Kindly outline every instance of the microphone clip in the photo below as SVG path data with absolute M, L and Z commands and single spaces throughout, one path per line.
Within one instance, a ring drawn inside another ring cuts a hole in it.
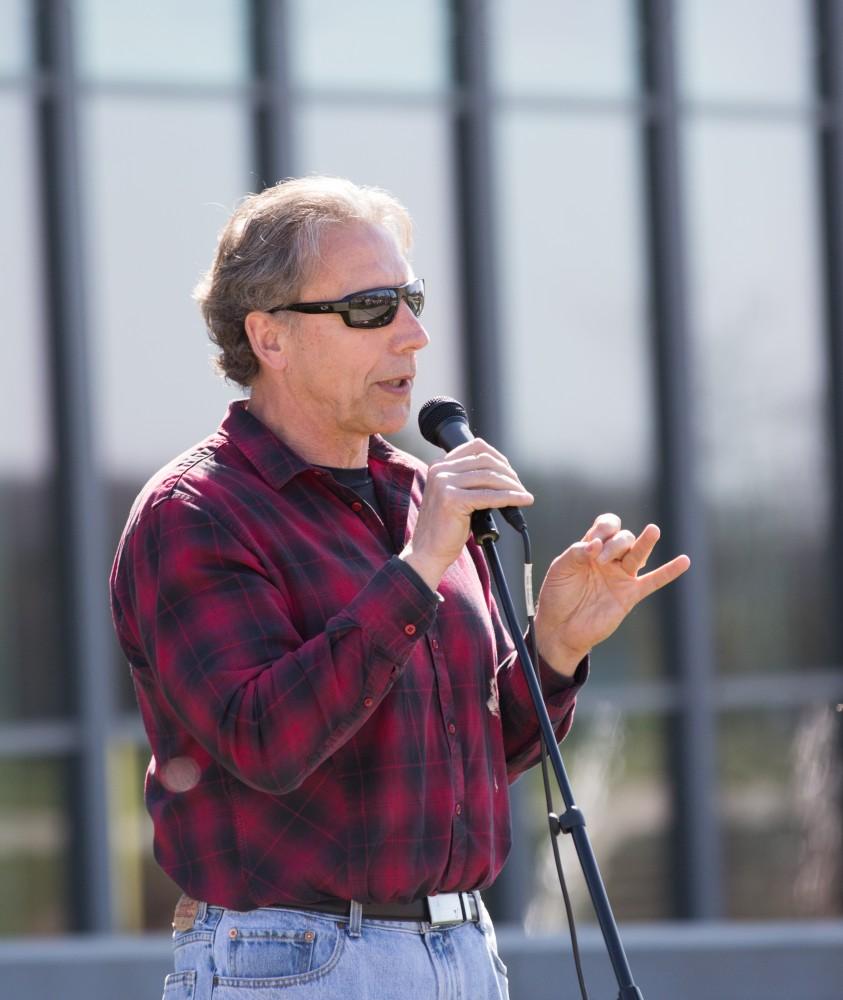
M 482 544 L 487 541 L 497 542 L 500 536 L 494 519 L 490 510 L 486 509 L 474 511 L 471 517 L 471 528 L 473 536 L 478 544 Z

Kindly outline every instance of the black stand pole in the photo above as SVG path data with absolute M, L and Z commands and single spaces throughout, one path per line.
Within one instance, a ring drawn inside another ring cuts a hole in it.
M 489 518 L 475 518 L 472 523 L 477 539 L 482 545 L 501 603 L 533 700 L 547 750 L 565 806 L 565 811 L 558 819 L 558 831 L 571 834 L 587 886 L 619 988 L 618 1000 L 643 1000 L 643 995 L 635 985 L 606 892 L 585 827 L 585 818 L 576 805 L 549 716 L 543 698 L 536 669 L 533 664 L 521 631 L 495 543 L 498 533 L 488 512 L 481 512 Z

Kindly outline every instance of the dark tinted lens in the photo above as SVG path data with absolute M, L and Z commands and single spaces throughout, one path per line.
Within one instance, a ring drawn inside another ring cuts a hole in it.
M 408 285 L 406 291 L 406 299 L 409 306 L 414 315 L 418 317 L 422 312 L 424 305 L 424 288 L 422 280 L 417 280 Z
M 394 317 L 399 299 L 397 292 L 392 289 L 381 289 L 354 296 L 349 302 L 348 318 L 352 326 L 359 327 L 379 327 L 390 323 Z

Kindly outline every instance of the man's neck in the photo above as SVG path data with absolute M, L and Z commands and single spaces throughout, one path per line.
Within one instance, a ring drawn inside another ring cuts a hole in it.
M 311 464 L 334 468 L 362 468 L 367 465 L 369 437 L 327 437 L 321 429 L 291 418 L 278 398 L 254 385 L 247 405 L 248 411 L 265 425 L 281 440 L 302 458 Z

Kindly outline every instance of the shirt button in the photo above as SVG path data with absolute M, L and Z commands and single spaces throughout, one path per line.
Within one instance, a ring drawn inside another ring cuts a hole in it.
M 451 721 L 448 725 L 448 732 L 452 735 L 456 733 L 456 725 L 452 722 Z
M 455 811 L 458 816 L 461 815 L 462 811 L 462 805 L 461 803 L 457 803 L 455 807 Z
M 230 939 L 236 939 L 238 936 L 238 930 L 235 928 L 233 928 L 228 931 Z
M 432 639 L 431 644 L 433 651 L 437 651 L 439 649 L 439 645 L 438 640 L 434 639 Z
M 359 501 L 355 501 L 351 503 L 351 509 L 355 512 L 360 512 L 363 508 L 363 503 Z
M 363 705 L 367 708 L 368 708 L 372 707 L 373 703 L 373 698 L 369 697 L 365 697 L 363 701 Z
M 404 626 L 404 630 L 405 634 L 409 636 L 413 636 L 416 632 L 416 626 L 411 623 Z

